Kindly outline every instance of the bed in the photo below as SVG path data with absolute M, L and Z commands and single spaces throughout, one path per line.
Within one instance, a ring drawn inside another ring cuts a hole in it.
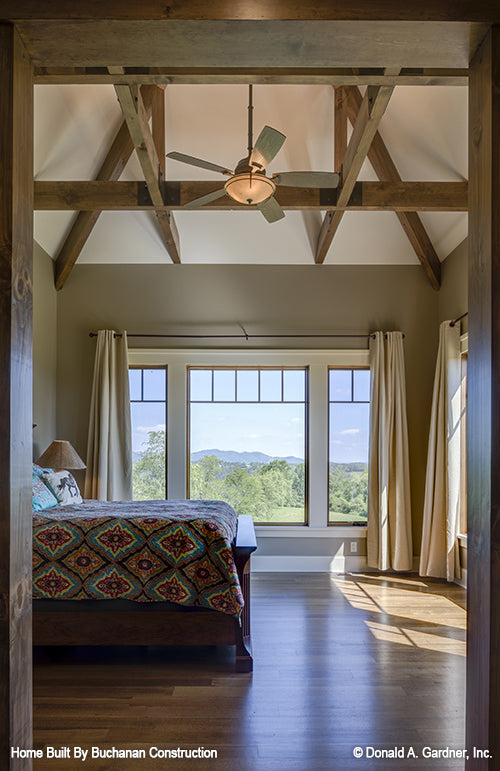
M 250 634 L 250 555 L 257 548 L 251 516 L 237 515 L 224 501 L 178 501 L 110 502 L 84 501 L 78 504 L 58 505 L 33 513 L 33 644 L 42 646 L 83 645 L 234 645 L 236 672 L 250 672 L 253 664 Z

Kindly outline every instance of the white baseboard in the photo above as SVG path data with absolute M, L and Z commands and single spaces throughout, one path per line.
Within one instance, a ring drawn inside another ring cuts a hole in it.
M 462 569 L 460 578 L 456 577 L 454 583 L 455 583 L 464 588 L 467 588 L 467 569 Z
M 366 557 L 354 556 L 305 556 L 301 555 L 293 556 L 264 556 L 254 555 L 251 560 L 251 567 L 253 572 L 329 572 L 333 573 L 354 572 L 366 572 L 371 569 L 366 565 Z
M 366 556 L 344 555 L 327 556 L 285 555 L 262 555 L 254 554 L 251 559 L 251 566 L 252 572 L 323 572 L 338 573 L 351 572 L 355 573 L 380 572 L 367 566 Z M 414 556 L 412 572 L 418 573 L 419 558 Z M 466 570 L 461 573 L 466 575 Z

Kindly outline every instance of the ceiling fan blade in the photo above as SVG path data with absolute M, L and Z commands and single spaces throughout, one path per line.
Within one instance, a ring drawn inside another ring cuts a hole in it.
M 194 166 L 213 171 L 219 172 L 223 174 L 232 174 L 233 172 L 219 165 L 198 158 L 174 151 L 167 154 L 166 157 Z
M 257 139 L 254 147 L 250 156 L 249 162 L 251 166 L 255 166 L 260 169 L 264 169 L 280 150 L 286 138 L 284 134 L 266 125 L 262 130 Z
M 202 206 L 212 201 L 216 200 L 226 194 L 225 188 L 221 188 L 191 201 L 185 204 L 183 208 L 197 208 Z
M 340 178 L 338 173 L 328 172 L 300 171 L 295 171 L 291 172 L 283 172 L 272 176 L 273 181 L 278 185 L 284 186 L 299 187 L 324 188 L 336 188 L 339 184 Z
M 269 223 L 272 223 L 284 218 L 285 214 L 277 200 L 271 195 L 269 198 L 262 202 L 256 205 L 258 208 Z

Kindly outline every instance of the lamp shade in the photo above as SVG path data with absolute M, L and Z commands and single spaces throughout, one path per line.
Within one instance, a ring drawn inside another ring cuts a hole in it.
M 54 440 L 36 462 L 41 466 L 48 468 L 61 469 L 84 469 L 87 467 L 68 440 Z
M 276 188 L 275 184 L 271 179 L 260 173 L 245 172 L 235 174 L 224 185 L 227 194 L 235 200 L 242 203 L 249 204 L 258 204 L 270 197 L 274 192 Z

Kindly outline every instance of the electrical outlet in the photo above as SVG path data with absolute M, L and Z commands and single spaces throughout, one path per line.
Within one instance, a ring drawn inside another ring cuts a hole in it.
M 353 553 L 357 553 L 358 550 L 358 546 L 357 541 L 351 541 L 350 544 L 350 552 Z

